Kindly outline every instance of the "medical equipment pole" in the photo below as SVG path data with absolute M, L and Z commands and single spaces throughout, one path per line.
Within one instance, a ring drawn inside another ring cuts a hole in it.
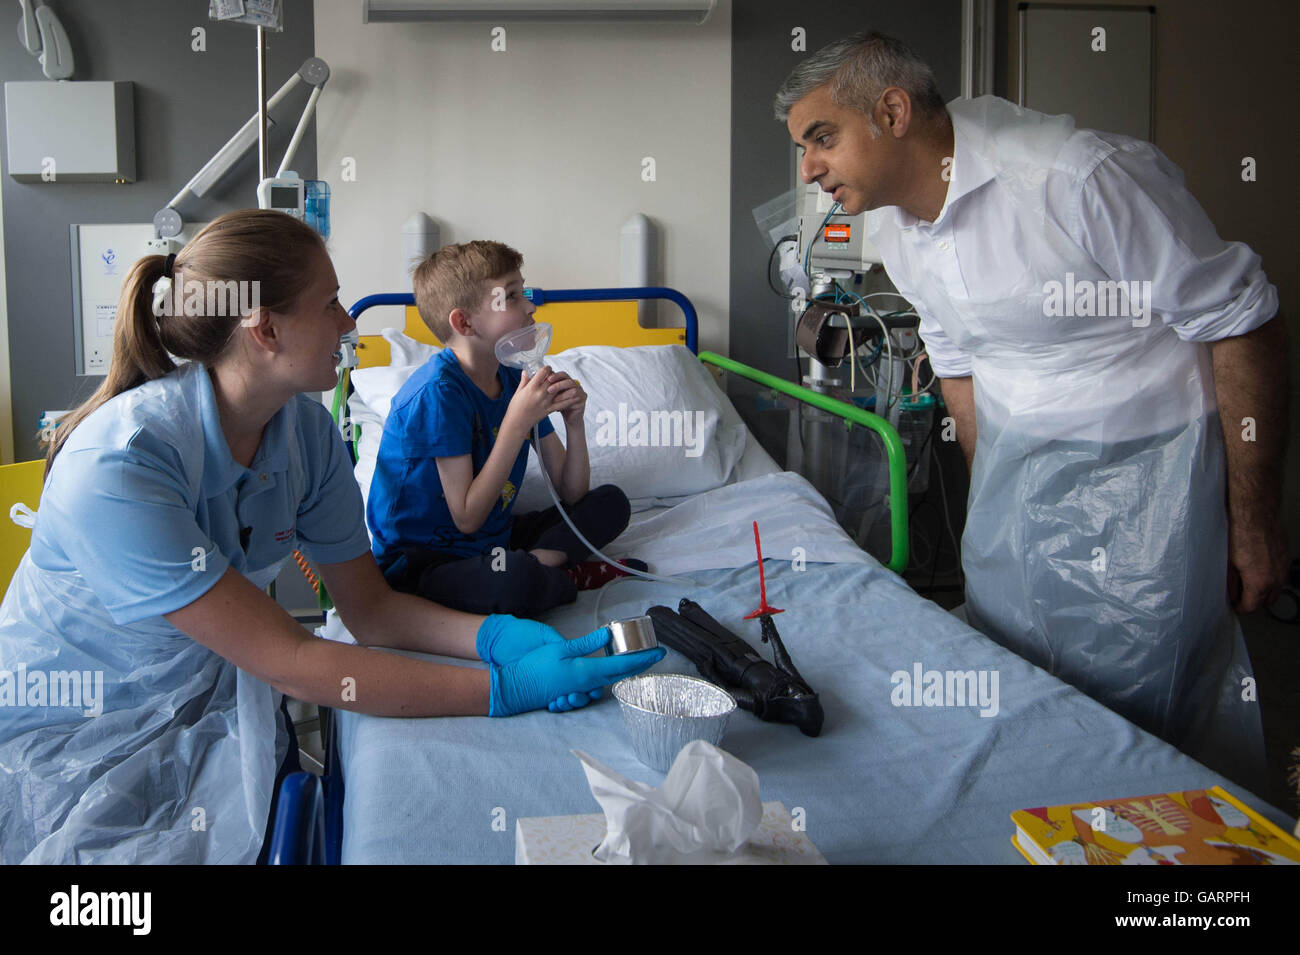
M 830 460 L 831 445 L 827 439 L 826 428 L 837 419 L 814 408 L 806 410 L 797 406 L 794 413 L 800 438 L 799 445 L 803 453 L 803 473 L 819 489 L 830 487 L 833 481 L 843 471 Z M 832 386 L 839 385 L 839 380 L 832 376 L 831 370 L 814 355 L 808 352 L 808 373 L 801 382 L 815 393 L 830 396 Z M 831 290 L 834 280 L 824 274 L 815 272 L 812 278 L 812 297 L 814 301 Z M 804 428 L 805 420 L 810 427 Z
M 267 178 L 268 155 L 267 138 L 267 130 L 265 60 L 265 39 L 263 26 L 258 25 L 256 29 L 258 105 L 258 117 L 259 183 Z

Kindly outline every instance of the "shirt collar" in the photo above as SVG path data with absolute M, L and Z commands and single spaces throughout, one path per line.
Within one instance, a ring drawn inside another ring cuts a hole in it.
M 211 498 L 225 492 L 251 470 L 265 472 L 287 471 L 286 420 L 292 400 L 277 411 L 267 424 L 250 468 L 246 468 L 234 460 L 222 429 L 214 390 L 208 370 L 200 362 L 190 362 L 183 370 L 197 396 L 203 433 L 205 453 L 202 486 L 204 497 Z
M 974 120 L 966 116 L 962 101 L 955 101 L 948 108 L 953 128 L 954 143 L 951 167 L 951 175 L 945 200 L 939 214 L 932 223 L 925 222 L 900 207 L 893 207 L 895 222 L 900 229 L 921 225 L 928 228 L 934 228 L 946 221 L 951 207 L 963 197 L 973 192 L 995 177 L 993 169 L 978 149 L 978 145 L 983 139 L 983 132 Z

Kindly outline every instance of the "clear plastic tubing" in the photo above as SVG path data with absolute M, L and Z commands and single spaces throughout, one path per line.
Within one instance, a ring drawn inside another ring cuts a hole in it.
M 530 378 L 535 377 L 543 363 L 542 359 L 549 345 L 551 337 L 551 326 L 545 323 L 536 323 L 506 335 L 498 341 L 495 347 L 496 356 L 501 363 L 528 371 Z M 533 429 L 533 443 L 543 481 L 554 502 L 560 515 L 582 544 L 603 561 L 629 574 L 647 579 L 670 583 L 694 585 L 693 581 L 681 578 L 659 576 L 627 567 L 604 554 L 589 541 L 576 526 L 567 513 L 556 490 L 552 484 L 541 457 L 539 427 L 536 423 Z
M 694 585 L 694 581 L 682 578 L 659 576 L 627 567 L 603 553 L 593 545 L 587 539 L 575 525 L 568 515 L 555 489 L 550 480 L 540 454 L 539 426 L 535 424 L 533 429 L 534 449 L 538 456 L 543 481 L 548 489 L 560 515 L 568 526 L 583 544 L 600 559 L 627 573 L 647 579 L 669 583 Z M 535 373 L 530 371 L 530 377 Z

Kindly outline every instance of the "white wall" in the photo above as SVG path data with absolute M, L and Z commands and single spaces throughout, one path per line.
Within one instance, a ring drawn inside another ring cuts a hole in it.
M 619 228 L 632 213 L 642 212 L 660 227 L 664 241 L 659 280 L 686 293 L 700 313 L 700 347 L 727 353 L 730 189 L 730 0 L 724 0 L 703 26 L 506 23 L 506 51 L 491 51 L 491 24 L 361 24 L 360 0 L 315 0 L 316 51 L 332 68 L 317 120 L 318 174 L 332 186 L 332 253 L 345 304 L 371 292 L 410 289 L 401 265 L 400 226 L 415 211 L 424 211 L 440 224 L 443 243 L 488 238 L 510 243 L 524 255 L 525 282 L 546 288 L 619 285 Z M 362 318 L 362 334 L 399 322 L 392 309 L 375 309 Z M 657 181 L 642 182 L 642 158 L 655 157 Z M 356 181 L 342 181 L 344 158 L 356 159 Z

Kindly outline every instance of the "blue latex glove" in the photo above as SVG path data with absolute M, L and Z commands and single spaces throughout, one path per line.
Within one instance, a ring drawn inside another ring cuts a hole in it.
M 482 660 L 491 664 L 502 665 L 515 662 L 534 650 L 547 644 L 564 642 L 565 638 L 551 627 L 536 621 L 503 614 L 494 614 L 486 617 L 476 635 L 476 651 Z M 571 693 L 549 703 L 548 708 L 553 712 L 566 712 L 583 706 L 601 697 L 602 691 L 597 689 L 587 693 Z
M 546 707 L 556 712 L 572 709 L 575 701 L 608 684 L 643 671 L 663 658 L 667 651 L 662 647 L 619 656 L 592 658 L 585 656 L 604 647 L 610 639 L 609 629 L 605 626 L 582 637 L 560 643 L 548 643 L 514 662 L 499 666 L 491 665 L 490 716 L 508 716 Z
M 566 639 L 551 627 L 536 621 L 503 614 L 494 614 L 486 617 L 476 634 L 476 651 L 482 660 L 491 664 L 502 665 L 517 661 L 532 651 L 549 643 L 562 643 Z
M 547 706 L 551 712 L 567 712 L 584 706 L 602 697 L 603 691 L 600 687 L 585 693 L 574 693 L 553 701 Z

